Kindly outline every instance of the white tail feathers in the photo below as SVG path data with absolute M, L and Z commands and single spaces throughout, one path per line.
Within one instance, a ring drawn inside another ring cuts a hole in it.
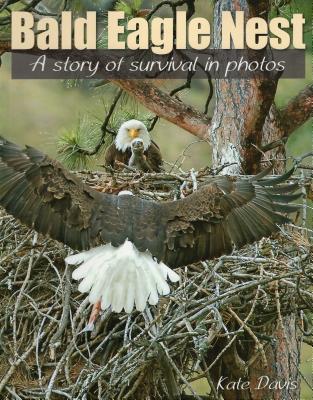
M 73 272 L 73 279 L 78 280 L 82 279 L 78 289 L 84 293 L 89 292 L 89 300 L 93 304 L 101 300 L 101 308 L 104 310 L 111 306 L 112 311 L 116 312 L 120 312 L 124 309 L 129 314 L 133 309 L 134 305 L 139 312 L 145 309 L 147 302 L 151 305 L 156 305 L 159 300 L 159 295 L 166 295 L 170 293 L 170 288 L 167 282 L 167 278 L 172 282 L 176 282 L 180 280 L 179 275 L 164 264 L 154 260 L 149 252 L 141 253 L 136 248 L 130 241 L 126 240 L 124 244 L 117 248 L 110 245 L 101 246 L 79 254 L 67 257 L 65 261 L 69 264 L 74 265 L 82 264 Z

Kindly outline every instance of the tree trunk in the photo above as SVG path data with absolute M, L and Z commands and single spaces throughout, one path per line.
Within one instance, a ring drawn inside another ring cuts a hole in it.
M 281 139 L 285 137 L 284 126 L 279 123 L 278 112 L 274 104 L 277 81 L 257 77 L 249 80 L 237 79 L 230 80 L 224 79 L 216 81 L 216 107 L 209 133 L 213 148 L 213 163 L 215 167 L 230 163 L 233 164 L 223 170 L 223 173 L 232 174 L 243 173 L 254 174 L 262 170 L 262 149 L 268 151 L 264 157 L 281 160 L 275 163 L 277 173 L 285 169 L 285 150 Z M 267 363 L 261 360 L 260 356 L 256 354 L 255 343 L 248 335 L 245 341 L 238 341 L 227 350 L 220 364 L 211 373 L 214 382 L 218 389 L 218 382 L 221 377 L 226 377 L 225 383 L 232 381 L 250 382 L 249 388 L 232 387 L 228 390 L 219 388 L 225 400 L 261 400 L 300 399 L 300 378 L 298 370 L 300 354 L 300 340 L 297 329 L 297 315 L 295 310 L 290 316 L 283 317 L 273 325 L 263 327 L 263 334 L 275 339 L 264 347 Z M 218 0 L 215 5 L 214 16 L 214 39 L 216 48 L 220 48 L 221 34 L 221 11 L 235 11 L 244 10 L 246 19 L 257 16 L 267 18 L 270 5 L 270 1 Z M 213 361 L 215 356 L 226 346 L 227 342 L 220 342 L 209 356 L 208 364 Z M 276 141 L 279 143 L 273 148 L 266 149 L 266 145 Z M 273 384 L 264 385 L 267 381 Z
M 300 376 L 298 371 L 298 367 L 300 362 L 300 343 L 301 339 L 297 325 L 297 317 L 296 313 L 283 317 L 282 321 L 276 322 L 263 328 L 263 334 L 274 339 L 263 346 L 266 361 L 257 353 L 255 342 L 247 335 L 233 344 L 230 349 L 226 351 L 221 361 L 211 372 L 212 379 L 216 386 L 217 392 L 222 395 L 224 400 L 282 400 L 280 399 L 296 400 L 300 400 Z M 220 341 L 215 345 L 213 350 L 207 355 L 208 361 L 211 363 L 214 359 L 227 345 L 227 341 Z
M 217 80 L 215 85 L 216 95 L 216 106 L 209 132 L 213 149 L 213 163 L 218 166 L 227 163 L 234 163 L 229 167 L 224 169 L 224 173 L 234 174 L 241 172 L 252 174 L 259 172 L 262 155 L 261 149 L 262 145 L 262 131 L 264 123 L 274 99 L 276 91 L 277 81 L 256 77 L 252 79 L 225 79 Z M 222 11 L 245 11 L 245 19 L 261 15 L 263 18 L 267 18 L 269 7 L 269 1 L 254 2 L 254 6 L 248 4 L 247 0 L 218 0 L 215 5 L 214 16 L 214 48 L 221 48 L 221 21 Z M 264 56 L 260 51 L 256 57 Z
M 284 172 L 285 168 L 285 164 L 284 160 L 286 159 L 286 150 L 285 145 L 288 138 L 285 127 L 281 118 L 279 110 L 273 104 L 270 109 L 265 121 L 262 132 L 262 146 L 261 150 L 266 153 L 262 156 L 262 161 L 269 160 L 274 163 L 274 172 L 278 174 Z

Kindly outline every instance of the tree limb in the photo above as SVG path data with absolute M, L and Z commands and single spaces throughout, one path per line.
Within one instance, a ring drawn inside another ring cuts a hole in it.
M 313 85 L 309 85 L 300 92 L 297 96 L 290 100 L 287 106 L 282 109 L 278 109 L 274 103 L 272 105 L 265 121 L 263 128 L 262 142 L 261 151 L 266 153 L 266 159 L 272 160 L 283 159 L 286 157 L 285 144 L 291 134 L 309 119 L 313 114 Z M 283 165 L 280 169 L 276 164 L 275 173 L 282 173 L 284 169 Z
M 0 54 L 3 54 L 4 52 L 11 51 L 11 42 L 9 41 L 0 41 Z
M 202 113 L 187 105 L 175 98 L 172 98 L 169 94 L 165 93 L 155 86 L 143 80 L 115 80 L 111 81 L 126 91 L 134 97 L 148 109 L 162 118 L 173 123 L 201 139 L 208 139 L 208 127 L 212 120 Z
M 297 96 L 290 100 L 286 107 L 280 110 L 280 116 L 285 128 L 285 136 L 288 136 L 292 133 L 299 127 L 304 124 L 307 120 L 313 116 L 313 84 L 310 84 L 300 92 Z

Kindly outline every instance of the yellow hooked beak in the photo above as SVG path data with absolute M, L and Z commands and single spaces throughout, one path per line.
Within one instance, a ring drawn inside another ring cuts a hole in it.
M 139 135 L 139 129 L 130 129 L 129 132 L 130 137 L 133 139 L 137 138 Z

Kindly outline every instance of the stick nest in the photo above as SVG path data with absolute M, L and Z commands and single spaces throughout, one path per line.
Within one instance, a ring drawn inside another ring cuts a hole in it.
M 99 318 L 93 332 L 82 332 L 88 321 L 91 307 L 85 295 L 78 292 L 76 283 L 72 282 L 70 267 L 65 267 L 64 260 L 71 250 L 56 242 L 40 236 L 21 225 L 4 211 L 0 211 L 0 283 L 1 287 L 0 328 L 0 398 L 17 399 L 170 399 L 186 391 L 192 394 L 192 398 L 200 399 L 193 388 L 193 382 L 202 378 L 212 387 L 212 377 L 219 366 L 231 356 L 235 367 L 244 370 L 256 362 L 267 363 L 266 349 L 273 341 L 268 328 L 272 333 L 287 315 L 301 311 L 303 329 L 308 329 L 306 317 L 313 299 L 312 290 L 313 272 L 312 231 L 292 225 L 283 228 L 280 234 L 217 259 L 180 269 L 181 283 L 173 286 L 170 296 L 162 298 L 158 307 L 150 307 L 143 313 L 117 314 L 106 311 Z M 114 193 L 128 189 L 140 196 L 161 201 L 186 196 L 204 182 L 209 171 L 204 170 L 187 174 L 146 174 L 122 173 L 115 175 L 108 173 L 78 173 L 89 184 L 99 190 Z M 247 355 L 242 349 L 241 343 L 249 343 L 253 351 Z

